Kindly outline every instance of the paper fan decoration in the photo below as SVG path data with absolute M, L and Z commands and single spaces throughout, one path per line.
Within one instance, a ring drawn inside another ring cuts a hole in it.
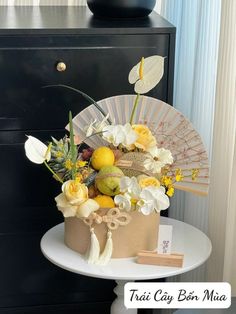
M 164 102 L 147 96 L 141 96 L 139 102 L 134 120 L 134 124 L 146 124 L 152 132 L 156 139 L 158 147 L 162 147 L 171 151 L 174 161 L 167 175 L 173 175 L 180 168 L 184 177 L 183 181 L 176 182 L 174 186 L 178 189 L 203 195 L 208 194 L 209 178 L 209 167 L 207 154 L 200 136 L 191 123 L 184 115 L 171 106 Z M 109 114 L 110 120 L 115 124 L 124 124 L 129 122 L 134 102 L 136 95 L 121 95 L 104 99 L 97 102 L 104 112 Z M 98 109 L 93 104 L 81 111 L 73 120 L 74 132 L 82 139 L 86 138 L 85 131 L 86 127 L 94 120 L 101 121 L 104 117 Z M 107 142 L 101 138 L 101 136 L 95 135 L 85 140 L 86 144 L 94 148 L 101 146 L 107 146 Z M 192 180 L 193 173 L 197 173 L 196 179 Z

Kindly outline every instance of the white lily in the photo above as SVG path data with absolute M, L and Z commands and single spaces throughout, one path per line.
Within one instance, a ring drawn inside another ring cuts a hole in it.
M 45 162 L 45 161 L 49 162 L 51 158 L 50 146 L 47 146 L 42 142 L 36 138 L 32 136 L 28 136 L 28 138 L 26 141 L 24 146 L 26 155 L 28 159 L 32 162 L 37 164 L 41 164 Z
M 168 164 L 172 164 L 173 162 L 173 157 L 170 151 L 166 149 L 162 148 L 158 148 L 154 150 L 156 151 L 151 152 L 152 156 L 148 157 L 144 162 L 144 168 L 154 173 L 160 173 L 162 168 L 166 165 Z
M 130 84 L 135 84 L 134 89 L 137 94 L 144 94 L 148 92 L 156 86 L 160 81 L 163 76 L 164 72 L 164 57 L 156 55 L 146 58 L 142 58 L 141 62 L 140 62 L 131 69 L 128 79 Z
M 101 121 L 97 121 L 97 119 L 96 119 L 90 123 L 90 124 L 86 129 L 85 127 L 86 137 L 88 137 L 92 135 L 92 134 L 102 132 L 103 128 L 107 125 L 107 121 L 109 117 L 109 114 L 107 114 L 107 116 Z
M 138 136 L 129 123 L 128 123 L 124 125 L 108 125 L 103 128 L 103 133 L 102 137 L 108 142 L 112 144 L 116 147 L 121 144 L 125 147 L 128 147 L 133 144 L 137 140 Z
M 140 194 L 140 199 L 137 204 L 138 209 L 145 215 L 148 215 L 154 211 L 159 212 L 162 210 L 167 209 L 170 205 L 168 196 L 165 193 L 165 189 L 162 187 L 158 187 L 151 186 L 144 188 Z

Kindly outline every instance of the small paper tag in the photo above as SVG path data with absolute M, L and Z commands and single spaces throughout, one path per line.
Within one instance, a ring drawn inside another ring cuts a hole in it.
M 159 225 L 158 245 L 158 249 L 157 250 L 159 254 L 171 254 L 172 238 L 172 236 L 173 226 L 169 225 Z

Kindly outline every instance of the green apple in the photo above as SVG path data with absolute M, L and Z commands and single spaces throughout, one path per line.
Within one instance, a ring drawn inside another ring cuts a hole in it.
M 119 194 L 120 192 L 120 180 L 124 175 L 122 171 L 122 170 L 115 166 L 105 166 L 100 169 L 100 170 L 96 177 L 96 186 L 100 192 L 104 194 L 109 196 L 113 196 Z

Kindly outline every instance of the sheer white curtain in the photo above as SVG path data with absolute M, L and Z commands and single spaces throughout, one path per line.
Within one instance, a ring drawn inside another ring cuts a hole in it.
M 209 234 L 213 245 L 213 252 L 207 266 L 196 271 L 185 275 L 181 280 L 191 280 L 228 281 L 232 286 L 232 295 L 236 297 L 236 276 L 235 272 L 236 256 L 236 143 L 236 0 L 231 0 L 174 0 L 162 0 L 159 9 L 162 15 L 174 24 L 177 28 L 175 82 L 174 105 L 189 117 L 204 139 L 211 161 L 211 182 L 209 196 L 206 200 L 179 192 L 172 205 L 170 216 L 183 220 L 196 226 Z
M 218 65 L 217 84 L 214 131 L 213 151 L 212 158 L 212 181 L 210 189 L 209 224 L 209 232 L 213 245 L 213 252 L 208 264 L 207 277 L 209 281 L 227 281 L 231 283 L 232 289 L 232 295 L 236 297 L 236 275 L 235 271 L 236 257 L 236 0 L 222 0 L 221 28 Z
M 211 156 L 213 122 L 215 101 L 215 93 L 219 34 L 220 24 L 221 0 L 162 0 L 160 5 L 159 3 L 160 12 L 165 18 L 175 25 L 177 29 L 176 44 L 175 74 L 174 101 L 174 106 L 188 117 L 200 133 L 206 146 L 209 156 Z M 208 228 L 208 198 L 199 197 L 182 192 L 177 192 L 172 201 L 170 212 L 171 217 L 182 220 L 195 226 L 206 232 Z M 205 266 L 195 271 L 182 276 L 182 280 L 187 280 L 200 281 L 205 279 Z

